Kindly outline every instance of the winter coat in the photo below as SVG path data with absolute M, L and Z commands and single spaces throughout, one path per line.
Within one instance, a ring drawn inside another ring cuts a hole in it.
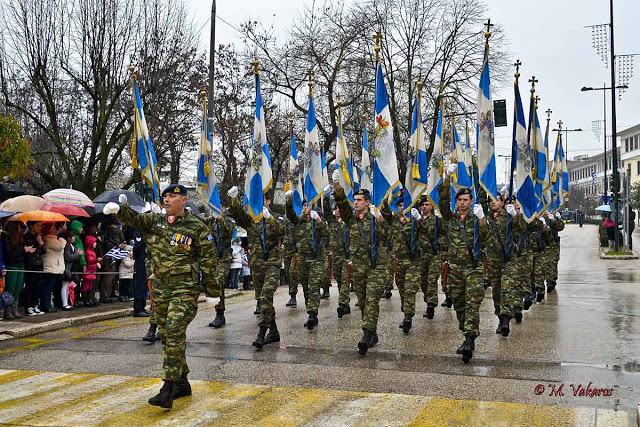
M 85 244 L 85 258 L 87 263 L 85 272 L 89 274 L 84 275 L 84 280 L 96 280 L 96 276 L 95 274 L 97 270 L 98 258 L 96 255 L 95 250 L 93 246 L 97 239 L 93 236 L 89 235 L 85 237 L 84 246 Z
M 133 279 L 134 271 L 135 259 L 127 257 L 120 262 L 119 273 L 119 279 Z
M 232 246 L 232 260 L 230 264 L 230 269 L 237 269 L 242 268 L 242 260 L 243 250 L 240 244 L 235 244 L 233 245 Z
M 242 273 L 243 277 L 245 276 L 249 276 L 251 275 L 250 266 L 249 268 L 248 258 L 247 254 L 243 254 L 241 260 L 242 260 L 241 265 L 242 263 Z
M 60 275 L 64 274 L 65 268 L 64 249 L 67 244 L 66 240 L 59 238 L 55 235 L 48 234 L 44 237 L 44 241 L 47 251 L 43 257 L 43 271 L 46 273 Z
M 24 243 L 16 246 L 11 243 L 11 237 L 7 234 L 3 233 L 2 238 L 2 254 L 4 258 L 4 264 L 6 268 L 8 266 L 13 267 L 24 267 L 25 259 Z
M 133 248 L 135 264 L 135 273 L 143 275 L 146 277 L 146 267 L 145 263 L 146 257 L 146 243 L 144 239 L 140 233 L 134 239 L 134 244 Z
M 75 244 L 67 243 L 64 249 L 64 263 L 65 261 L 64 279 L 68 280 L 72 280 L 72 274 L 74 264 L 78 261 L 81 257 Z
M 24 265 L 26 270 L 34 270 L 38 271 L 43 269 L 43 257 L 47 251 L 46 246 L 44 245 L 40 245 L 37 240 L 37 235 L 30 233 L 26 233 L 24 241 L 24 246 L 27 247 L 31 246 L 37 249 L 33 253 L 25 251 L 25 260 Z
M 102 230 L 100 234 L 102 240 L 101 247 L 102 245 L 103 254 L 105 254 L 112 249 L 119 246 L 120 244 L 125 242 L 124 236 L 121 230 L 114 224 L 110 224 Z
M 70 230 L 75 237 L 75 245 L 77 249 L 82 251 L 83 255 L 80 256 L 78 260 L 79 265 L 82 266 L 86 265 L 86 260 L 84 254 L 84 247 L 81 234 L 79 229 L 83 229 L 84 225 L 78 220 L 73 220 L 70 225 Z

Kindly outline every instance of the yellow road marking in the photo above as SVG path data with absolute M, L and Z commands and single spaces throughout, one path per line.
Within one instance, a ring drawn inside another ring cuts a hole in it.
M 157 392 L 161 383 L 158 379 L 95 374 L 72 374 L 30 371 L 0 371 L 0 423 L 40 426 L 49 425 L 152 426 L 162 425 L 285 426 L 305 425 L 394 426 L 441 426 L 464 425 L 474 426 L 551 425 L 558 426 L 633 425 L 634 413 L 600 409 L 449 399 L 435 397 L 342 391 L 198 381 L 191 381 L 194 395 L 176 400 L 171 411 L 148 405 L 147 400 Z

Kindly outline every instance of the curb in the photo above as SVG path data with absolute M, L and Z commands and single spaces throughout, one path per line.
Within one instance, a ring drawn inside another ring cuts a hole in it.
M 602 250 L 599 251 L 599 256 L 601 259 L 620 260 L 627 260 L 638 259 L 640 258 L 636 252 L 634 250 L 633 255 L 606 255 L 606 252 Z
M 58 319 L 46 322 L 34 324 L 29 324 L 26 326 L 9 330 L 5 329 L 0 324 L 0 340 L 19 338 L 24 338 L 44 333 L 58 330 L 80 325 L 118 318 L 133 316 L 133 308 L 127 308 L 95 313 L 62 319 Z M 225 295 L 225 299 L 230 299 L 242 295 L 242 293 L 233 293 L 229 295 Z M 198 299 L 198 303 L 203 303 L 207 301 L 203 294 Z

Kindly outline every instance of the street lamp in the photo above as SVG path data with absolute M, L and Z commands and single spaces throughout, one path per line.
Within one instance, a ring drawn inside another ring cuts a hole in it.
M 608 186 L 607 175 L 607 171 L 608 165 L 607 161 L 606 132 L 606 90 L 611 90 L 611 87 L 607 87 L 604 83 L 602 88 L 586 87 L 586 86 L 581 88 L 582 92 L 592 91 L 596 91 L 600 90 L 603 91 L 603 98 L 604 126 L 604 166 L 604 193 L 603 204 L 607 203 Z M 615 87 L 618 89 L 628 89 L 628 85 L 620 85 Z M 613 159 L 612 165 L 617 162 Z M 616 165 L 613 167 L 617 167 L 617 163 Z
M 564 132 L 565 132 L 565 146 L 564 144 L 565 152 L 565 156 L 567 160 L 569 159 L 568 150 L 568 132 L 581 132 L 582 130 L 581 128 L 573 129 L 562 128 L 563 121 L 559 121 L 558 124 L 560 126 L 556 129 L 551 130 L 555 132 L 557 131 Z
M 508 186 L 510 181 L 511 167 L 511 160 L 512 156 L 510 155 L 502 155 L 500 154 L 496 156 L 498 157 L 505 158 L 505 180 L 504 184 Z

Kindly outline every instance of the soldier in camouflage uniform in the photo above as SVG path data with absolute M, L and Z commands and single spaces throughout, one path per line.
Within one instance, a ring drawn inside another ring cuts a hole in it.
M 347 225 L 342 219 L 340 215 L 340 211 L 337 206 L 333 206 L 333 212 L 329 202 L 325 203 L 325 218 L 328 223 L 329 236 L 333 275 L 338 286 L 339 294 L 337 313 L 338 313 L 338 318 L 342 318 L 344 314 L 351 314 L 350 305 L 349 284 L 346 280 L 350 279 L 348 272 L 351 268 L 350 262 L 349 237 L 349 233 Z
M 352 278 L 363 320 L 362 321 L 363 336 L 358 345 L 359 353 L 363 355 L 378 342 L 377 327 L 379 312 L 379 301 L 384 290 L 384 275 L 386 267 L 385 260 L 381 258 L 381 247 L 388 238 L 386 229 L 383 225 L 384 219 L 379 212 L 370 212 L 370 194 L 368 190 L 362 188 L 354 193 L 354 211 L 352 211 L 344 191 L 339 183 L 339 171 L 335 170 L 333 174 L 333 179 L 335 191 L 334 197 L 341 214 L 342 219 L 347 225 L 349 232 L 349 239 L 352 264 Z M 373 236 L 376 242 L 372 242 Z M 375 226 L 375 233 L 372 232 Z
M 222 206 L 222 216 L 213 215 L 204 219 L 205 224 L 208 226 L 217 250 L 217 257 L 216 280 L 220 285 L 220 302 L 215 306 L 216 318 L 208 325 L 215 328 L 220 328 L 226 324 L 226 320 L 224 315 L 225 309 L 225 284 L 229 274 L 230 263 L 232 259 L 231 242 L 235 227 L 235 221 L 226 215 L 226 209 Z
M 235 185 L 227 192 L 232 201 L 232 205 L 229 211 L 230 216 L 236 220 L 237 225 L 247 230 L 250 241 L 260 243 L 252 248 L 253 270 L 257 260 L 260 260 L 256 279 L 256 294 L 259 298 L 260 317 L 259 326 L 259 332 L 253 344 L 259 351 L 264 345 L 274 342 L 279 342 L 280 338 L 276 323 L 276 316 L 273 304 L 274 293 L 279 283 L 282 260 L 282 247 L 281 243 L 284 236 L 284 227 L 272 215 L 268 207 L 271 200 L 269 196 L 265 195 L 262 219 L 257 223 L 246 213 L 238 201 L 238 189 Z M 257 290 L 260 284 L 260 291 Z
M 552 292 L 556 289 L 558 274 L 558 264 L 560 256 L 560 236 L 557 234 L 564 229 L 565 225 L 559 212 L 548 214 L 548 218 L 551 234 L 551 242 L 549 247 L 548 262 L 546 272 L 547 294 Z
M 284 241 L 284 258 L 285 280 L 289 290 L 290 299 L 286 304 L 287 307 L 297 307 L 297 301 L 298 283 L 299 281 L 296 269 L 297 257 L 297 240 L 295 234 L 295 228 L 291 222 L 285 217 L 285 221 L 284 226 L 285 230 Z
M 539 229 L 531 234 L 531 243 L 533 247 L 533 267 L 531 271 L 531 276 L 532 296 L 535 296 L 536 301 L 540 302 L 544 299 L 545 285 L 545 255 L 550 234 L 547 223 L 543 218 L 538 218 L 538 220 L 541 225 Z
M 385 243 L 381 249 L 383 258 L 386 262 L 386 265 L 384 281 L 384 289 L 382 297 L 388 300 L 392 297 L 392 291 L 394 282 L 396 263 L 395 253 L 393 243 L 393 239 L 390 237 Z M 385 223 L 385 227 L 387 226 Z
M 442 220 L 436 216 L 437 212 L 433 213 L 433 207 L 426 196 L 422 196 L 420 201 L 422 214 L 421 223 L 423 230 L 420 236 L 422 249 L 421 270 L 421 288 L 424 300 L 427 305 L 427 309 L 423 316 L 429 319 L 433 319 L 435 308 L 438 302 L 438 279 L 441 273 L 443 254 L 444 229 Z M 446 296 L 450 299 L 450 295 Z
M 479 333 L 479 311 L 484 295 L 484 282 L 482 265 L 474 254 L 475 223 L 478 219 L 477 239 L 479 252 L 483 250 L 487 234 L 483 208 L 478 204 L 472 206 L 472 194 L 470 188 L 462 188 L 456 194 L 456 211 L 451 213 L 450 206 L 449 176 L 457 170 L 457 165 L 453 164 L 448 168 L 445 180 L 439 190 L 439 207 L 449 240 L 449 287 L 460 328 L 466 339 L 457 350 L 457 354 L 462 354 L 462 361 L 467 363 L 471 360 L 475 346 L 475 340 Z
M 144 235 L 151 256 L 154 273 L 154 313 L 163 346 L 164 358 L 162 377 L 164 384 L 158 395 L 148 400 L 150 404 L 171 409 L 174 399 L 191 394 L 191 387 L 187 379 L 188 369 L 185 356 L 187 327 L 196 315 L 200 290 L 200 274 L 202 277 L 204 290 L 208 297 L 217 297 L 220 289 L 215 281 L 216 253 L 211 236 L 206 226 L 193 214 L 185 211 L 187 196 L 185 187 L 178 185 L 170 185 L 163 192 L 164 204 L 167 214 L 140 214 L 131 209 L 126 203 L 126 196 L 121 195 L 120 201 L 122 206 L 112 203 L 106 204 L 103 213 L 108 214 L 115 214 L 119 220 L 136 229 Z
M 325 242 L 328 238 L 328 231 L 326 223 L 321 219 L 318 213 L 309 206 L 303 209 L 302 214 L 299 218 L 293 209 L 292 190 L 286 192 L 286 215 L 290 222 L 294 225 L 296 234 L 298 259 L 297 264 L 298 276 L 303 288 L 308 318 L 304 325 L 308 330 L 312 330 L 318 323 L 318 312 L 320 301 L 320 288 L 324 286 L 327 269 L 326 261 L 327 259 Z
M 419 211 L 415 208 L 411 208 L 409 219 L 404 215 L 404 201 L 400 201 L 397 206 L 400 214 L 395 214 L 385 202 L 382 210 L 382 214 L 389 225 L 396 257 L 396 272 L 395 277 L 401 300 L 401 306 L 405 317 L 399 326 L 405 334 L 409 334 L 412 324 L 412 319 L 415 314 L 415 297 L 420 285 L 420 276 L 422 252 L 420 244 L 420 240 L 424 231 Z
M 484 252 L 487 262 L 487 276 L 489 284 L 492 288 L 492 295 L 494 306 L 494 313 L 498 318 L 499 323 L 496 332 L 507 338 L 510 332 L 510 322 L 514 312 L 512 305 L 515 291 L 516 263 L 513 254 L 513 234 L 520 231 L 521 223 L 518 219 L 515 207 L 509 204 L 505 210 L 503 195 L 499 193 L 496 199 L 487 201 L 486 196 L 481 199 L 484 209 L 489 205 L 490 214 L 486 219 L 488 231 Z M 507 237 L 507 229 L 511 216 L 511 232 Z

